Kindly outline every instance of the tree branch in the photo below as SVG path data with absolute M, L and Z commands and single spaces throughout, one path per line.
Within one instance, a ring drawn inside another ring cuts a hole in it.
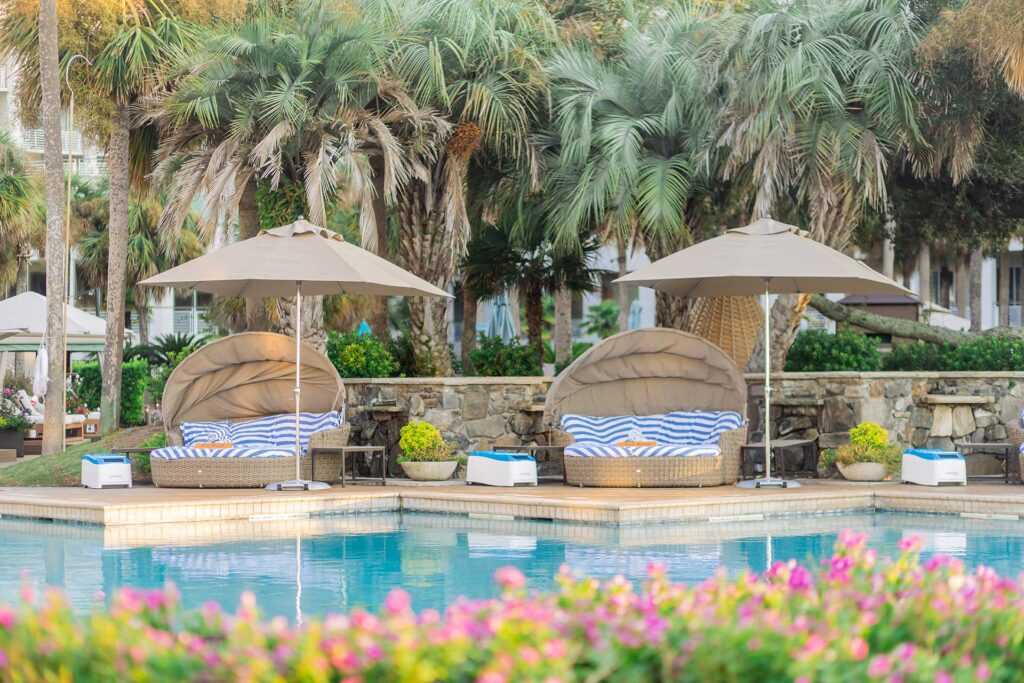
M 832 320 L 848 323 L 875 333 L 888 334 L 899 337 L 922 340 L 928 342 L 958 344 L 968 341 L 975 335 L 908 320 L 899 319 L 867 312 L 855 307 L 849 307 L 829 300 L 821 295 L 813 295 L 809 305 Z

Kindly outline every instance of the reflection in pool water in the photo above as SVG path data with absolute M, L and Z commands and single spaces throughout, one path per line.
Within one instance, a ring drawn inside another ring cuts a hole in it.
M 122 586 L 156 588 L 173 581 L 188 608 L 213 600 L 232 610 L 244 591 L 253 591 L 264 614 L 296 616 L 296 556 L 299 543 L 301 575 L 301 613 L 312 616 L 364 606 L 375 610 L 391 588 L 402 587 L 411 593 L 415 608 L 442 608 L 460 596 L 479 598 L 495 595 L 491 576 L 500 566 L 517 565 L 527 576 L 532 588 L 547 589 L 562 563 L 576 571 L 603 578 L 620 574 L 640 581 L 651 561 L 663 563 L 674 580 L 693 583 L 707 578 L 720 568 L 733 573 L 748 569 L 763 571 L 769 559 L 811 561 L 830 556 L 838 531 L 848 528 L 869 532 L 870 543 L 884 555 L 895 555 L 900 538 L 917 534 L 925 540 L 924 554 L 942 553 L 960 557 L 970 565 L 985 564 L 1013 577 L 1021 571 L 1024 554 L 1024 523 L 969 520 L 946 516 L 875 513 L 778 519 L 737 524 L 674 524 L 621 528 L 524 521 L 475 520 L 456 516 L 388 513 L 257 525 L 248 533 L 257 536 L 263 530 L 273 538 L 184 545 L 151 545 L 127 548 L 106 547 L 102 528 L 0 519 L 0 603 L 16 600 L 21 583 L 63 587 L 76 607 L 83 610 Z

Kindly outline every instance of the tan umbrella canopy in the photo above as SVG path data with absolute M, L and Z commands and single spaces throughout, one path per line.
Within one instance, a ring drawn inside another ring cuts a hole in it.
M 194 288 L 221 296 L 241 296 L 250 298 L 295 296 L 297 283 L 301 283 L 302 294 L 306 296 L 327 295 L 342 293 L 394 296 L 450 296 L 445 291 L 410 273 L 385 259 L 346 241 L 338 234 L 300 219 L 294 223 L 263 232 L 255 237 L 228 245 L 145 280 L 140 284 L 157 287 Z
M 851 294 L 907 294 L 906 289 L 860 262 L 809 238 L 800 228 L 769 219 L 761 219 L 745 227 L 729 230 L 726 234 L 691 246 L 616 280 L 620 284 L 646 286 L 681 297 L 739 296 L 760 294 L 764 296 L 764 339 L 770 339 L 769 293 L 840 292 Z M 752 485 L 788 485 L 783 480 L 772 480 L 770 466 L 771 445 L 770 414 L 770 344 L 765 343 L 765 478 Z
M 192 288 L 222 296 L 241 296 L 253 298 L 283 296 L 295 296 L 295 320 L 301 320 L 302 296 L 348 293 L 359 294 L 451 297 L 448 293 L 382 258 L 347 242 L 338 234 L 300 219 L 293 223 L 263 232 L 258 236 L 229 245 L 142 281 L 141 286 Z M 326 488 L 325 484 L 301 481 L 299 460 L 301 455 L 300 432 L 302 347 L 300 326 L 296 324 L 294 379 L 296 481 L 272 484 L 268 487 L 280 490 L 288 488 Z

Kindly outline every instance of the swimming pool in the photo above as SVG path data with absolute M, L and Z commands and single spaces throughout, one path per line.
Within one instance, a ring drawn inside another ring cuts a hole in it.
M 985 564 L 1014 577 L 1024 568 L 1024 522 L 972 520 L 949 516 L 873 513 L 784 518 L 756 522 L 618 527 L 481 519 L 449 515 L 387 513 L 234 524 L 215 530 L 224 541 L 212 543 L 176 540 L 172 543 L 148 542 L 137 547 L 121 547 L 100 527 L 8 519 L 0 519 L 0 602 L 15 601 L 24 582 L 39 589 L 47 585 L 63 588 L 77 609 L 84 610 L 122 586 L 156 588 L 173 581 L 188 608 L 213 600 L 233 610 L 243 591 L 253 591 L 264 614 L 291 617 L 345 611 L 359 605 L 375 609 L 392 588 L 402 587 L 411 593 L 415 608 L 442 608 L 461 595 L 477 598 L 495 595 L 491 577 L 497 568 L 514 564 L 527 575 L 531 588 L 547 589 L 562 563 L 591 576 L 642 579 L 650 562 L 661 562 L 675 581 L 696 582 L 711 576 L 719 567 L 734 573 L 749 568 L 760 572 L 773 560 L 814 560 L 829 556 L 839 531 L 848 528 L 869 533 L 869 543 L 884 555 L 894 555 L 901 539 L 914 534 L 924 539 L 924 556 L 940 553 L 959 557 L 969 565 Z

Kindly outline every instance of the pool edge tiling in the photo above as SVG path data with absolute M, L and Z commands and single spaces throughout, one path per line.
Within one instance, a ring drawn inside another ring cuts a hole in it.
M 143 487 L 125 490 L 91 490 L 75 488 L 0 488 L 0 516 L 59 520 L 108 526 L 266 520 L 355 513 L 408 511 L 620 525 L 693 521 L 730 521 L 777 516 L 871 510 L 1024 517 L 1024 487 L 980 484 L 961 489 L 926 489 L 899 484 L 859 485 L 830 481 L 808 481 L 802 488 L 785 490 L 740 491 L 732 487 L 694 489 L 585 489 L 556 485 L 525 489 L 498 490 L 478 487 L 337 487 L 321 492 L 268 492 L 260 490 L 186 490 Z

